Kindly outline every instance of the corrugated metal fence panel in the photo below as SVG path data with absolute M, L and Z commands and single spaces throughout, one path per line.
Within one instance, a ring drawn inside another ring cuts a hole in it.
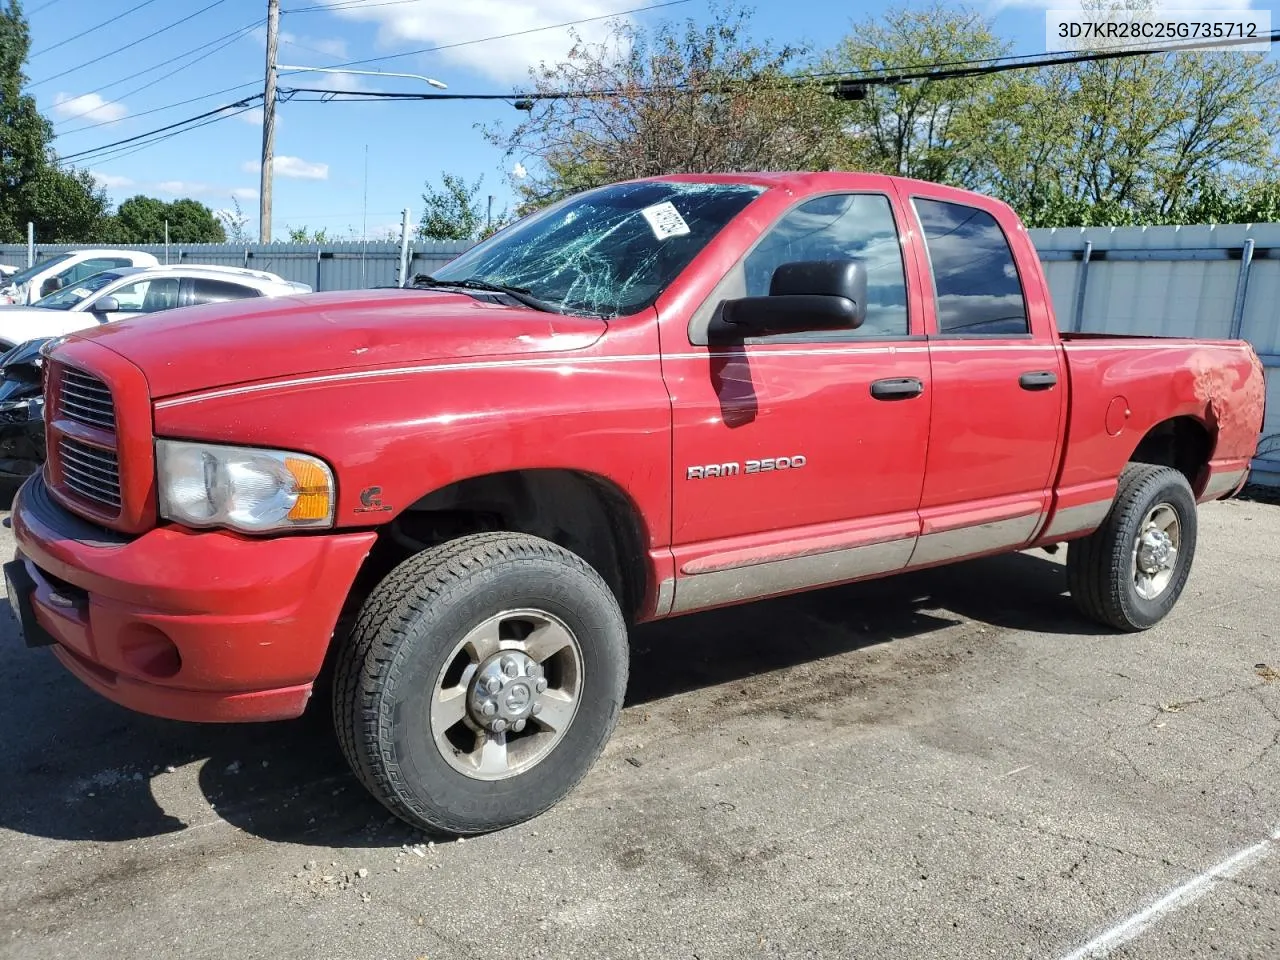
M 397 285 L 400 250 L 398 242 L 343 242 L 317 245 L 280 243 L 239 246 L 220 244 L 162 245 L 129 245 L 123 248 L 151 253 L 161 262 L 250 267 L 275 273 L 287 280 L 306 283 L 318 291 L 367 288 Z M 411 244 L 410 274 L 432 272 L 470 247 L 471 243 L 418 241 Z M 26 245 L 0 245 L 0 263 L 21 267 L 26 267 Z M 86 248 L 84 244 L 37 244 L 37 258 L 41 259 L 66 251 Z
M 1267 367 L 1267 414 L 1259 446 L 1258 479 L 1274 483 L 1280 476 L 1280 309 L 1280 224 L 1129 228 L 1061 228 L 1028 231 L 1042 258 L 1061 327 L 1071 329 L 1086 242 L 1093 245 L 1088 269 L 1081 329 L 1098 332 L 1215 338 L 1241 337 L 1252 343 Z M 1250 239 L 1254 244 L 1242 309 L 1236 316 L 1236 301 L 1245 245 Z

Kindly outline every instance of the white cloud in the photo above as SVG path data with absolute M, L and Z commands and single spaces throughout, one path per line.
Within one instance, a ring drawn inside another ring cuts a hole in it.
M 343 60 L 348 58 L 348 48 L 345 40 L 338 38 L 316 38 L 306 37 L 298 38 L 290 36 L 286 41 L 283 35 L 281 39 L 283 43 L 305 52 L 322 54 L 330 58 Z
M 217 192 L 217 188 L 201 182 L 192 182 L 175 180 L 154 183 L 154 189 L 162 194 L 187 197 Z
M 257 107 L 235 115 L 241 122 L 251 125 L 260 127 L 263 121 L 264 113 L 263 108 Z M 276 124 L 278 127 L 280 119 L 279 114 L 277 111 Z
M 128 177 L 124 176 L 116 175 L 90 170 L 91 176 L 102 186 L 107 189 L 121 189 L 130 187 L 135 185 L 135 181 Z
M 608 16 L 621 5 L 614 0 L 543 0 L 536 4 L 513 4 L 506 0 L 469 0 L 465 4 L 443 0 L 418 0 L 404 3 L 336 8 L 333 15 L 377 25 L 379 45 L 390 51 L 461 43 L 487 37 L 533 30 L 567 22 Z M 473 70 L 497 81 L 527 82 L 529 68 L 544 61 L 552 63 L 562 60 L 572 46 L 567 28 L 541 30 L 508 39 L 459 46 L 430 55 L 430 64 L 450 63 Z M 586 43 L 599 42 L 607 36 L 608 19 L 601 19 L 575 27 Z M 420 67 L 388 65 L 386 69 L 433 73 Z M 437 71 L 440 80 L 450 81 L 444 71 Z M 324 0 L 331 5 L 339 0 Z
M 246 188 L 235 188 L 231 190 L 231 195 L 237 199 L 250 200 L 256 200 L 259 195 L 259 191 L 255 188 Z
M 339 59 L 344 60 L 348 58 L 348 46 L 346 40 L 339 38 L 318 38 L 306 36 L 299 36 L 287 31 L 280 31 L 278 35 L 279 48 L 281 52 L 280 59 L 287 60 L 298 58 L 300 53 L 319 54 L 331 59 Z M 260 46 L 266 47 L 266 27 L 259 27 L 249 33 Z M 286 57 L 284 52 L 287 47 L 290 51 Z
M 94 92 L 77 96 L 61 92 L 55 95 L 52 108 L 54 113 L 65 120 L 81 118 L 100 123 L 110 123 L 120 120 L 128 114 L 128 109 L 121 103 L 107 100 Z
M 286 178 L 312 180 L 327 180 L 329 175 L 329 164 L 308 161 L 301 158 L 284 155 L 278 155 L 274 157 L 273 170 L 275 175 Z M 260 169 L 260 163 L 256 161 L 247 161 L 242 164 L 242 169 L 248 173 L 258 173 Z

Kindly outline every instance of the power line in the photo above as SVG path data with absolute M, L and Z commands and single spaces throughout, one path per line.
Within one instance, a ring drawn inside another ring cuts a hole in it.
M 201 101 L 222 94 L 241 90 L 247 87 L 256 87 L 260 84 L 256 81 L 250 81 L 181 101 L 148 110 L 130 114 L 131 119 L 169 110 L 178 107 Z M 55 135 L 54 139 L 74 134 L 79 132 L 117 123 L 117 120 L 110 120 L 78 127 Z
M 140 140 L 184 126 L 203 119 L 221 114 L 225 118 L 236 114 L 227 114 L 227 111 L 243 107 L 247 109 L 256 101 L 262 99 L 261 93 L 246 98 L 153 130 L 94 148 L 63 156 L 58 159 L 60 163 L 109 150 L 116 147 L 136 142 Z
M 355 66 L 392 60 L 487 42 L 518 37 L 545 31 L 570 27 L 626 15 L 681 5 L 691 0 L 666 0 L 658 3 L 552 25 L 527 29 L 504 34 L 434 46 L 401 53 L 344 62 L 332 65 L 334 68 Z M 360 6 L 373 6 L 373 4 L 360 4 Z M 383 0 L 388 4 L 394 0 Z M 406 2 L 406 0 L 395 0 L 395 2 Z M 327 5 L 325 9 L 336 9 Z
M 749 85 L 783 88 L 802 85 L 816 80 L 834 83 L 843 80 L 859 86 L 891 86 L 918 80 L 941 80 L 965 78 L 1041 67 L 1172 53 L 1178 50 L 1162 48 L 1080 52 L 1069 54 L 1044 54 L 952 62 L 949 69 L 923 68 L 883 68 L 877 71 L 833 71 L 786 76 L 774 82 L 751 78 L 710 86 L 682 84 L 636 89 L 607 89 L 579 91 L 549 91 L 518 93 L 413 93 L 340 90 L 321 88 L 286 88 L 279 91 L 284 99 L 298 99 L 302 102 L 328 102 L 340 97 L 351 102 L 390 100 L 526 101 L 633 97 L 661 93 L 698 92 L 727 92 Z M 1197 43 L 1194 48 L 1239 46 L 1258 42 L 1258 38 L 1233 38 L 1224 40 Z M 1266 35 L 1272 44 L 1280 40 L 1280 28 Z M 315 98 L 296 98 L 299 93 L 321 94 Z
M 193 67 L 202 60 L 207 60 L 213 55 L 224 50 L 238 40 L 243 36 L 243 31 L 231 37 L 212 49 L 190 60 L 180 66 L 147 81 L 139 86 L 120 94 L 117 100 L 124 100 L 124 97 L 129 97 L 167 79 L 175 74 L 181 73 L 189 67 Z M 119 120 L 104 120 L 104 122 L 89 124 L 84 127 L 78 127 L 72 131 L 66 131 L 58 134 L 58 137 L 64 136 L 69 133 L 75 133 L 78 131 L 86 131 L 95 127 L 104 127 L 104 125 L 112 123 L 119 123 Z M 54 124 L 55 128 L 65 123 L 69 123 L 83 116 L 87 116 L 93 113 L 97 108 L 91 108 L 75 115 Z M 142 113 L 132 114 L 128 116 L 144 116 L 149 113 L 156 113 L 156 110 L 143 110 Z M 248 87 L 258 85 L 255 83 L 242 83 L 241 86 Z M 173 108 L 174 104 L 171 104 L 159 110 L 168 110 Z M 173 63 L 173 60 L 166 60 L 166 63 Z M 142 73 L 148 73 L 150 70 L 142 70 Z M 99 90 L 105 90 L 105 87 L 99 87 Z M 82 96 L 88 96 L 88 93 L 82 93 Z M 206 96 L 215 96 L 213 92 Z M 206 97 L 197 97 L 202 101 Z M 134 78 L 141 74 L 133 74 Z M 220 93 L 224 93 L 228 91 L 217 91 Z M 157 68 L 152 67 L 151 71 Z
M 1098 61 L 1173 52 L 1166 49 L 1143 49 L 1058 55 L 1044 54 L 1021 58 L 1021 62 L 990 62 L 1009 58 L 990 58 L 972 61 L 958 61 L 952 69 L 882 71 L 874 74 L 866 71 L 839 71 L 793 76 L 774 85 L 797 85 L 817 80 L 853 79 L 856 83 L 866 85 L 890 85 L 919 80 L 950 79 L 1071 63 Z M 487 101 L 587 99 L 626 96 L 632 97 L 655 93 L 730 90 L 755 81 L 748 81 L 716 87 L 697 87 L 689 84 L 629 90 L 561 91 L 517 93 L 380 93 L 354 90 L 338 91 L 321 88 L 287 88 L 279 91 L 283 99 L 294 99 L 298 93 L 320 94 L 313 100 L 326 102 L 342 96 L 351 102 L 377 100 L 438 100 Z M 214 122 L 248 111 L 262 95 L 256 94 L 195 116 L 130 138 L 62 157 L 59 162 L 110 152 L 117 148 L 172 131 L 169 135 L 144 143 L 145 147 L 207 124 L 198 121 Z M 1257 40 L 1233 40 L 1198 44 L 1197 48 L 1208 46 L 1230 46 Z M 1271 43 L 1280 40 L 1280 29 L 1267 35 Z M 193 102 L 216 94 L 209 94 L 186 102 Z M 173 104 L 151 112 L 168 109 L 179 104 Z M 226 90 L 238 89 L 250 84 L 243 84 Z
M 124 158 L 180 135 L 241 114 L 250 110 L 253 106 L 247 106 L 233 112 L 211 118 L 186 128 L 171 133 L 135 147 L 119 149 L 93 158 L 89 161 L 99 164 Z
M 48 0 L 45 3 L 27 12 L 27 16 L 29 17 L 41 12 L 57 3 L 61 2 L 61 0 Z
M 321 12 L 335 10 L 378 7 L 399 5 L 422 2 L 422 0 L 378 0 L 378 2 L 360 2 L 360 0 L 343 0 L 331 4 L 321 3 L 289 10 L 282 10 L 282 13 L 294 14 L 299 13 Z
M 49 46 L 40 49 L 30 54 L 28 59 L 31 60 L 52 50 L 56 49 L 127 16 L 157 1 L 155 0 L 142 0 L 144 1 L 126 10 L 71 36 Z
M 147 81 L 143 84 L 119 95 L 115 99 L 120 100 L 142 91 L 214 55 L 232 44 L 256 27 L 261 24 L 260 20 L 255 22 L 200 46 L 148 68 L 112 82 L 80 96 L 86 97 L 160 68 L 206 48 L 214 44 L 218 45 L 169 72 Z M 55 124 L 55 128 L 95 112 L 96 108 L 91 108 L 83 112 L 66 118 Z M 131 114 L 131 116 L 138 116 L 143 114 Z M 119 121 L 106 121 L 110 123 Z
M 42 79 L 28 85 L 28 89 L 62 77 L 113 56 L 166 32 L 227 1 L 225 0 L 214 0 L 210 4 L 184 17 L 133 41 L 61 72 Z

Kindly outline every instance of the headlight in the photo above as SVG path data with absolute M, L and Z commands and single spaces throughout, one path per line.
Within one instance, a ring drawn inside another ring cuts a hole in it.
M 330 527 L 333 523 L 335 492 L 332 472 L 323 461 L 308 455 L 285 451 L 163 440 L 156 442 L 160 512 L 162 517 L 192 527 L 228 527 L 242 532 L 259 533 L 285 529 Z

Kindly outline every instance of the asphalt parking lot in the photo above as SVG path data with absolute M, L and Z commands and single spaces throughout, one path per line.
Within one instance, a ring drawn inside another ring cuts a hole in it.
M 1144 635 L 1109 635 L 1077 617 L 1066 595 L 1061 558 L 1033 552 L 687 618 L 636 632 L 629 704 L 607 753 L 572 797 L 539 820 L 495 835 L 430 846 L 365 797 L 317 721 L 249 727 L 194 727 L 129 714 L 82 688 L 46 652 L 21 648 L 9 616 L 0 621 L 0 958 L 72 957 L 471 958 L 521 957 L 1148 958 L 1280 957 L 1280 507 L 1236 500 L 1202 508 L 1199 553 L 1187 592 L 1169 620 Z M 1 530 L 0 553 L 12 555 L 11 532 Z

